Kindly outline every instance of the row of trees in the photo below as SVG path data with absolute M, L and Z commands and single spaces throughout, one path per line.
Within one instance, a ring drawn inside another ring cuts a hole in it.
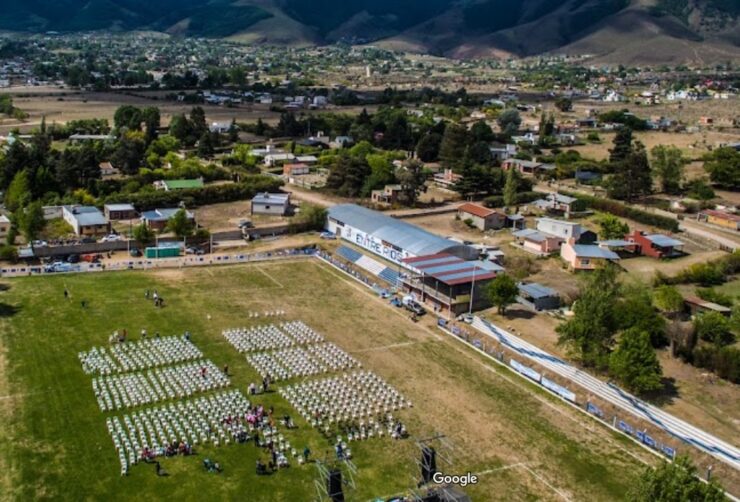
M 326 186 L 344 196 L 353 197 L 368 197 L 373 190 L 382 188 L 388 184 L 401 184 L 400 202 L 409 205 L 414 205 L 419 195 L 425 188 L 424 182 L 427 176 L 422 164 L 416 161 L 407 161 L 400 167 L 394 166 L 394 161 L 405 159 L 405 153 L 399 152 L 378 150 L 367 142 L 361 142 L 351 148 L 334 155 L 322 157 L 322 162 L 330 168 Z

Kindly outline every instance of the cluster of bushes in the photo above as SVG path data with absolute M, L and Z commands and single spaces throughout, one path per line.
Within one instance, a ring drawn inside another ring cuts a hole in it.
M 105 203 L 131 203 L 140 211 L 148 210 L 165 207 L 176 207 L 182 202 L 187 207 L 194 207 L 211 204 L 228 202 L 253 198 L 257 193 L 277 191 L 283 184 L 281 180 L 271 177 L 256 175 L 254 176 L 247 176 L 239 183 L 209 186 L 198 189 L 189 189 L 169 192 L 165 191 L 145 192 L 130 194 L 113 194 L 106 198 Z
M 722 257 L 716 260 L 707 262 L 694 264 L 685 269 L 674 276 L 670 277 L 657 272 L 654 280 L 656 285 L 665 284 L 697 284 L 707 287 L 722 284 L 730 277 L 740 272 L 740 249 L 730 254 Z
M 539 192 L 529 191 L 516 193 L 516 204 L 525 204 L 533 201 L 542 198 L 543 194 Z M 484 199 L 484 206 L 491 208 L 498 208 L 506 206 L 503 195 L 493 195 L 495 196 L 490 196 Z
M 740 350 L 731 346 L 703 345 L 694 349 L 692 353 L 692 364 L 698 367 L 706 369 L 715 373 L 720 377 L 735 383 L 740 383 Z
M 577 193 L 561 192 L 567 195 L 574 197 L 581 201 L 589 208 L 633 220 L 637 222 L 673 232 L 679 231 L 679 224 L 677 220 L 667 217 L 658 215 L 634 208 L 620 202 L 608 199 L 594 197 Z

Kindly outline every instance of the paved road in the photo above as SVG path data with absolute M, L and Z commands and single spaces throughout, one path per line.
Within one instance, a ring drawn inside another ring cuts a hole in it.
M 606 383 L 578 369 L 564 361 L 548 353 L 483 319 L 475 317 L 473 327 L 524 357 L 571 381 L 591 393 L 619 407 L 635 416 L 649 421 L 676 438 L 699 449 L 740 470 L 740 448 L 726 442 L 700 429 L 633 396 L 614 385 Z

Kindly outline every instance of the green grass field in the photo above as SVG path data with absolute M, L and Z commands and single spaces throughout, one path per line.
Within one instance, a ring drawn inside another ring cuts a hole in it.
M 2 281 L 0 305 L 0 500 L 128 500 L 135 497 L 272 501 L 315 500 L 316 467 L 294 465 L 271 476 L 257 477 L 253 468 L 260 451 L 251 444 L 201 448 L 197 456 L 162 459 L 170 477 L 157 478 L 152 465 L 134 465 L 129 476 L 120 477 L 117 456 L 105 427 L 105 414 L 98 409 L 91 387 L 91 377 L 82 372 L 77 353 L 105 343 L 115 329 L 138 333 L 141 328 L 167 335 L 191 331 L 194 343 L 220 367 L 229 364 L 233 386 L 246 394 L 248 383 L 259 380 L 257 374 L 221 336 L 221 329 L 249 324 L 245 314 L 251 310 L 285 309 L 289 319 L 300 319 L 349 352 L 414 402 L 414 409 L 399 413 L 415 438 L 443 432 L 454 446 L 449 452 L 451 473 L 478 472 L 481 482 L 467 490 L 474 500 L 557 500 L 568 499 L 609 500 L 622 499 L 635 476 L 651 457 L 620 437 L 601 428 L 529 384 L 492 365 L 487 360 L 422 323 L 415 324 L 332 269 L 312 261 L 230 267 L 38 277 Z M 414 458 L 419 454 L 413 440 L 397 441 L 386 438 L 351 443 L 357 468 L 356 489 L 347 492 L 347 500 L 368 500 L 408 490 L 418 476 Z M 296 448 L 307 444 L 318 458 L 331 452 L 331 444 L 299 418 L 276 392 L 255 401 L 274 406 L 278 416 L 288 413 L 297 418 L 298 430 L 283 432 Z M 146 289 L 157 289 L 167 302 L 166 308 L 156 309 L 143 297 Z M 226 470 L 219 475 L 205 473 L 200 461 L 207 456 L 220 462 Z M 65 285 L 73 298 L 63 299 Z

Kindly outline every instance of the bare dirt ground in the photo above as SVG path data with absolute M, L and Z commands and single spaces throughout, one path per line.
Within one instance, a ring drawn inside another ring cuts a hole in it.
M 203 226 L 211 231 L 235 230 L 241 220 L 247 220 L 256 225 L 266 225 L 271 224 L 286 223 L 290 221 L 290 217 L 251 214 L 251 201 L 236 201 L 234 202 L 224 203 L 202 206 L 195 210 L 196 219 L 199 225 Z
M 710 130 L 696 133 L 677 133 L 653 131 L 643 132 L 634 132 L 633 137 L 643 143 L 649 152 L 656 145 L 668 145 L 675 146 L 681 149 L 687 158 L 697 160 L 707 153 L 719 143 L 726 143 L 740 140 L 740 134 L 729 132 L 723 132 Z M 580 152 L 583 157 L 599 160 L 606 160 L 609 156 L 609 151 L 615 133 L 599 132 L 602 142 L 598 144 L 590 143 L 567 148 Z M 693 167 L 690 172 L 694 173 Z
M 166 126 L 174 115 L 188 113 L 194 105 L 164 99 L 165 92 L 137 92 L 133 95 L 114 92 L 98 92 L 80 91 L 68 89 L 24 87 L 4 89 L 0 92 L 10 93 L 14 95 L 14 105 L 30 115 L 23 121 L 8 119 L 0 120 L 0 134 L 18 128 L 23 132 L 29 131 L 40 124 L 42 117 L 46 117 L 47 124 L 64 123 L 71 120 L 101 118 L 108 119 L 111 124 L 116 109 L 121 105 L 128 104 L 142 107 L 155 106 L 160 109 L 162 125 Z M 235 119 L 239 122 L 253 122 L 260 118 L 267 123 L 274 124 L 279 120 L 280 113 L 269 110 L 271 105 L 253 104 L 245 104 L 229 107 L 205 104 L 201 104 L 209 122 L 227 122 Z M 341 112 L 358 113 L 362 108 L 354 107 L 341 108 Z M 304 113 L 316 113 L 308 110 Z
M 659 271 L 667 275 L 674 275 L 691 265 L 697 263 L 702 263 L 714 260 L 727 255 L 727 253 L 722 251 L 705 251 L 701 252 L 697 252 L 681 257 L 669 260 L 658 260 L 648 257 L 644 257 L 628 258 L 620 261 L 620 265 L 633 276 L 645 280 L 649 279 L 653 274 Z

